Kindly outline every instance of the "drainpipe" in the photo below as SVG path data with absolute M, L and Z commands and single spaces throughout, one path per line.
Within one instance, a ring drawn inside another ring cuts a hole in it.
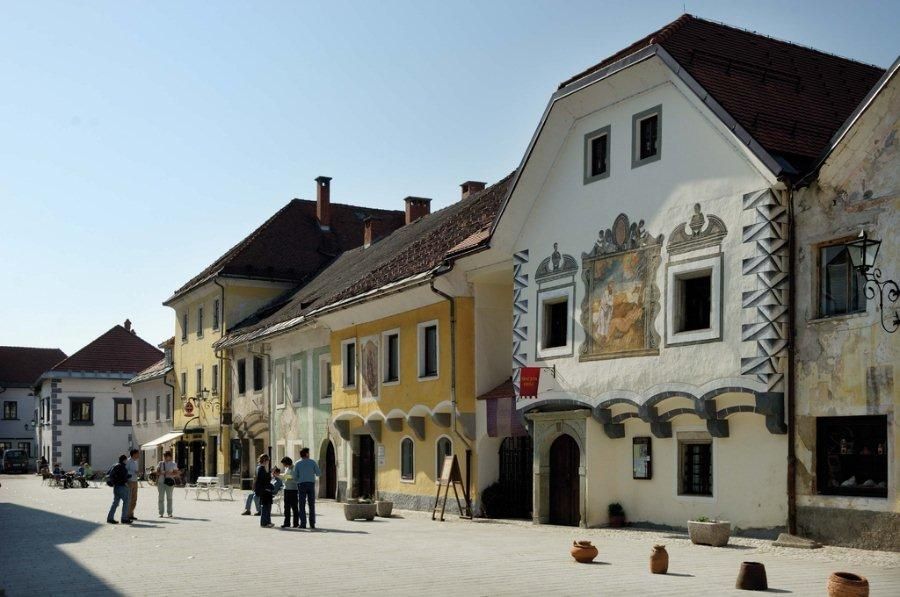
M 221 440 L 225 439 L 223 429 L 222 418 L 225 412 L 230 412 L 230 404 L 228 404 L 225 392 L 224 375 L 226 358 L 223 353 L 218 349 L 214 351 L 214 355 L 218 362 L 218 378 L 216 382 L 219 393 L 220 410 L 219 429 L 219 436 L 218 449 L 223 452 L 223 468 L 222 473 L 223 481 L 225 481 L 225 469 L 231 475 L 230 466 L 230 433 L 228 436 L 228 445 L 224 445 Z M 220 288 L 220 300 L 218 316 L 220 339 L 224 337 L 226 328 L 225 315 L 225 287 L 219 282 L 218 277 L 214 277 L 212 282 Z M 217 459 L 217 454 L 213 456 Z
M 796 384 L 795 363 L 796 341 L 796 285 L 797 257 L 795 223 L 793 203 L 793 187 L 787 180 L 787 188 L 781 193 L 787 207 L 788 225 L 789 282 L 788 293 L 788 355 L 787 390 L 787 425 L 788 445 L 787 466 L 788 532 L 793 535 L 797 533 L 796 516 L 796 464 L 795 441 L 796 432 L 795 427 L 795 392 Z
M 457 368 L 456 345 L 456 307 L 455 298 L 435 287 L 435 280 L 438 276 L 451 272 L 454 263 L 445 261 L 434 271 L 429 284 L 431 291 L 449 302 L 450 310 L 451 363 L 450 388 L 452 429 L 455 435 L 460 438 L 466 447 L 465 456 L 466 463 L 465 484 L 464 490 L 467 509 L 470 503 L 471 459 L 472 451 L 472 444 L 458 431 L 458 408 L 456 390 L 456 374 Z M 466 513 L 471 516 L 471 512 Z

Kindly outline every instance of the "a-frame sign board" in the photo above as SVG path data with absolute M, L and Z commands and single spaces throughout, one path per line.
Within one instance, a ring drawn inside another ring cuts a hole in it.
M 436 497 L 432 513 L 432 519 L 434 521 L 440 504 L 440 520 L 443 521 L 445 510 L 450 488 L 452 486 L 461 518 L 467 518 L 471 519 L 471 506 L 468 495 L 464 486 L 457 458 L 455 455 L 445 457 L 438 485 Z M 460 492 L 462 492 L 465 503 L 465 510 L 460 500 Z M 442 489 L 444 494 L 441 500 L 441 493 Z

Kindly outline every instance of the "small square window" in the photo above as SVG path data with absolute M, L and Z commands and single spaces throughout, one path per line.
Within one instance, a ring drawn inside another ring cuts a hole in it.
M 80 466 L 84 463 L 90 464 L 91 458 L 91 445 L 72 445 L 73 454 L 72 461 L 72 466 Z
M 571 355 L 573 350 L 574 298 L 574 288 L 571 284 L 563 287 L 539 291 L 537 297 L 540 306 L 537 317 L 537 333 L 536 358 L 544 359 L 567 356 Z
M 586 184 L 605 178 L 609 175 L 610 162 L 609 155 L 610 127 L 606 126 L 585 135 L 584 148 L 585 155 L 584 174 L 584 184 Z
M 661 105 L 659 105 L 634 115 L 632 119 L 632 169 L 660 159 L 662 140 L 661 130 L 662 110 Z
M 866 311 L 865 278 L 852 266 L 847 249 L 842 243 L 833 245 L 820 247 L 819 252 L 819 313 L 821 317 L 826 317 Z
M 71 424 L 93 424 L 93 398 L 72 398 L 70 401 L 70 420 Z
M 8 420 L 13 420 L 18 419 L 17 411 L 18 403 L 15 401 L 4 401 L 3 406 L 3 419 Z
M 678 285 L 679 309 L 676 315 L 676 331 L 681 332 L 710 329 L 711 295 L 711 273 L 704 272 L 690 277 L 676 277 L 676 284 Z
M 871 416 L 819 417 L 816 421 L 816 489 L 819 494 L 832 495 L 861 496 L 884 498 L 888 497 L 889 470 L 889 449 L 887 415 Z
M 679 476 L 678 491 L 679 495 L 694 496 L 713 496 L 713 460 L 712 439 L 706 432 L 686 432 L 678 434 Z
M 666 327 L 667 345 L 687 344 L 720 340 L 722 336 L 722 295 L 721 290 L 722 254 L 674 263 L 667 265 L 666 314 Z

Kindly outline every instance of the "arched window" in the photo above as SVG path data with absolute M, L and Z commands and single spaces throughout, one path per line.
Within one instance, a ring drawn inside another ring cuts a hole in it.
M 436 444 L 436 459 L 435 478 L 437 481 L 440 477 L 445 457 L 452 455 L 452 443 L 450 439 L 446 437 L 440 437 Z
M 409 438 L 404 438 L 401 442 L 401 479 L 404 480 L 412 481 L 414 477 L 414 458 L 413 454 L 414 446 L 413 440 Z

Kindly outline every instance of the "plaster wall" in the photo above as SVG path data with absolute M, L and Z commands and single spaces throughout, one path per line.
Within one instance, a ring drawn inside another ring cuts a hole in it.
M 474 283 L 475 329 L 475 395 L 480 395 L 498 386 L 510 377 L 510 365 L 512 357 L 512 347 L 508 340 L 512 335 L 512 283 L 508 282 L 502 284 Z
M 27 443 L 31 460 L 41 458 L 38 452 L 36 430 L 31 425 L 32 419 L 39 420 L 36 416 L 37 403 L 31 388 L 7 387 L 0 393 L 0 406 L 5 402 L 16 402 L 17 417 L 13 419 L 0 419 L 0 442 L 10 443 L 12 449 L 19 449 L 21 443 Z M 4 386 L 0 382 L 0 387 Z
M 153 466 L 162 459 L 162 452 L 173 447 L 174 441 L 145 451 L 141 446 L 173 430 L 174 405 L 172 401 L 172 391 L 170 387 L 165 385 L 163 377 L 150 380 L 130 385 L 133 398 L 132 425 L 134 446 L 141 450 L 141 466 L 145 468 Z M 144 416 L 144 401 L 146 401 L 146 420 Z M 156 411 L 156 403 L 159 398 L 159 412 Z M 166 406 L 169 402 L 168 419 Z

